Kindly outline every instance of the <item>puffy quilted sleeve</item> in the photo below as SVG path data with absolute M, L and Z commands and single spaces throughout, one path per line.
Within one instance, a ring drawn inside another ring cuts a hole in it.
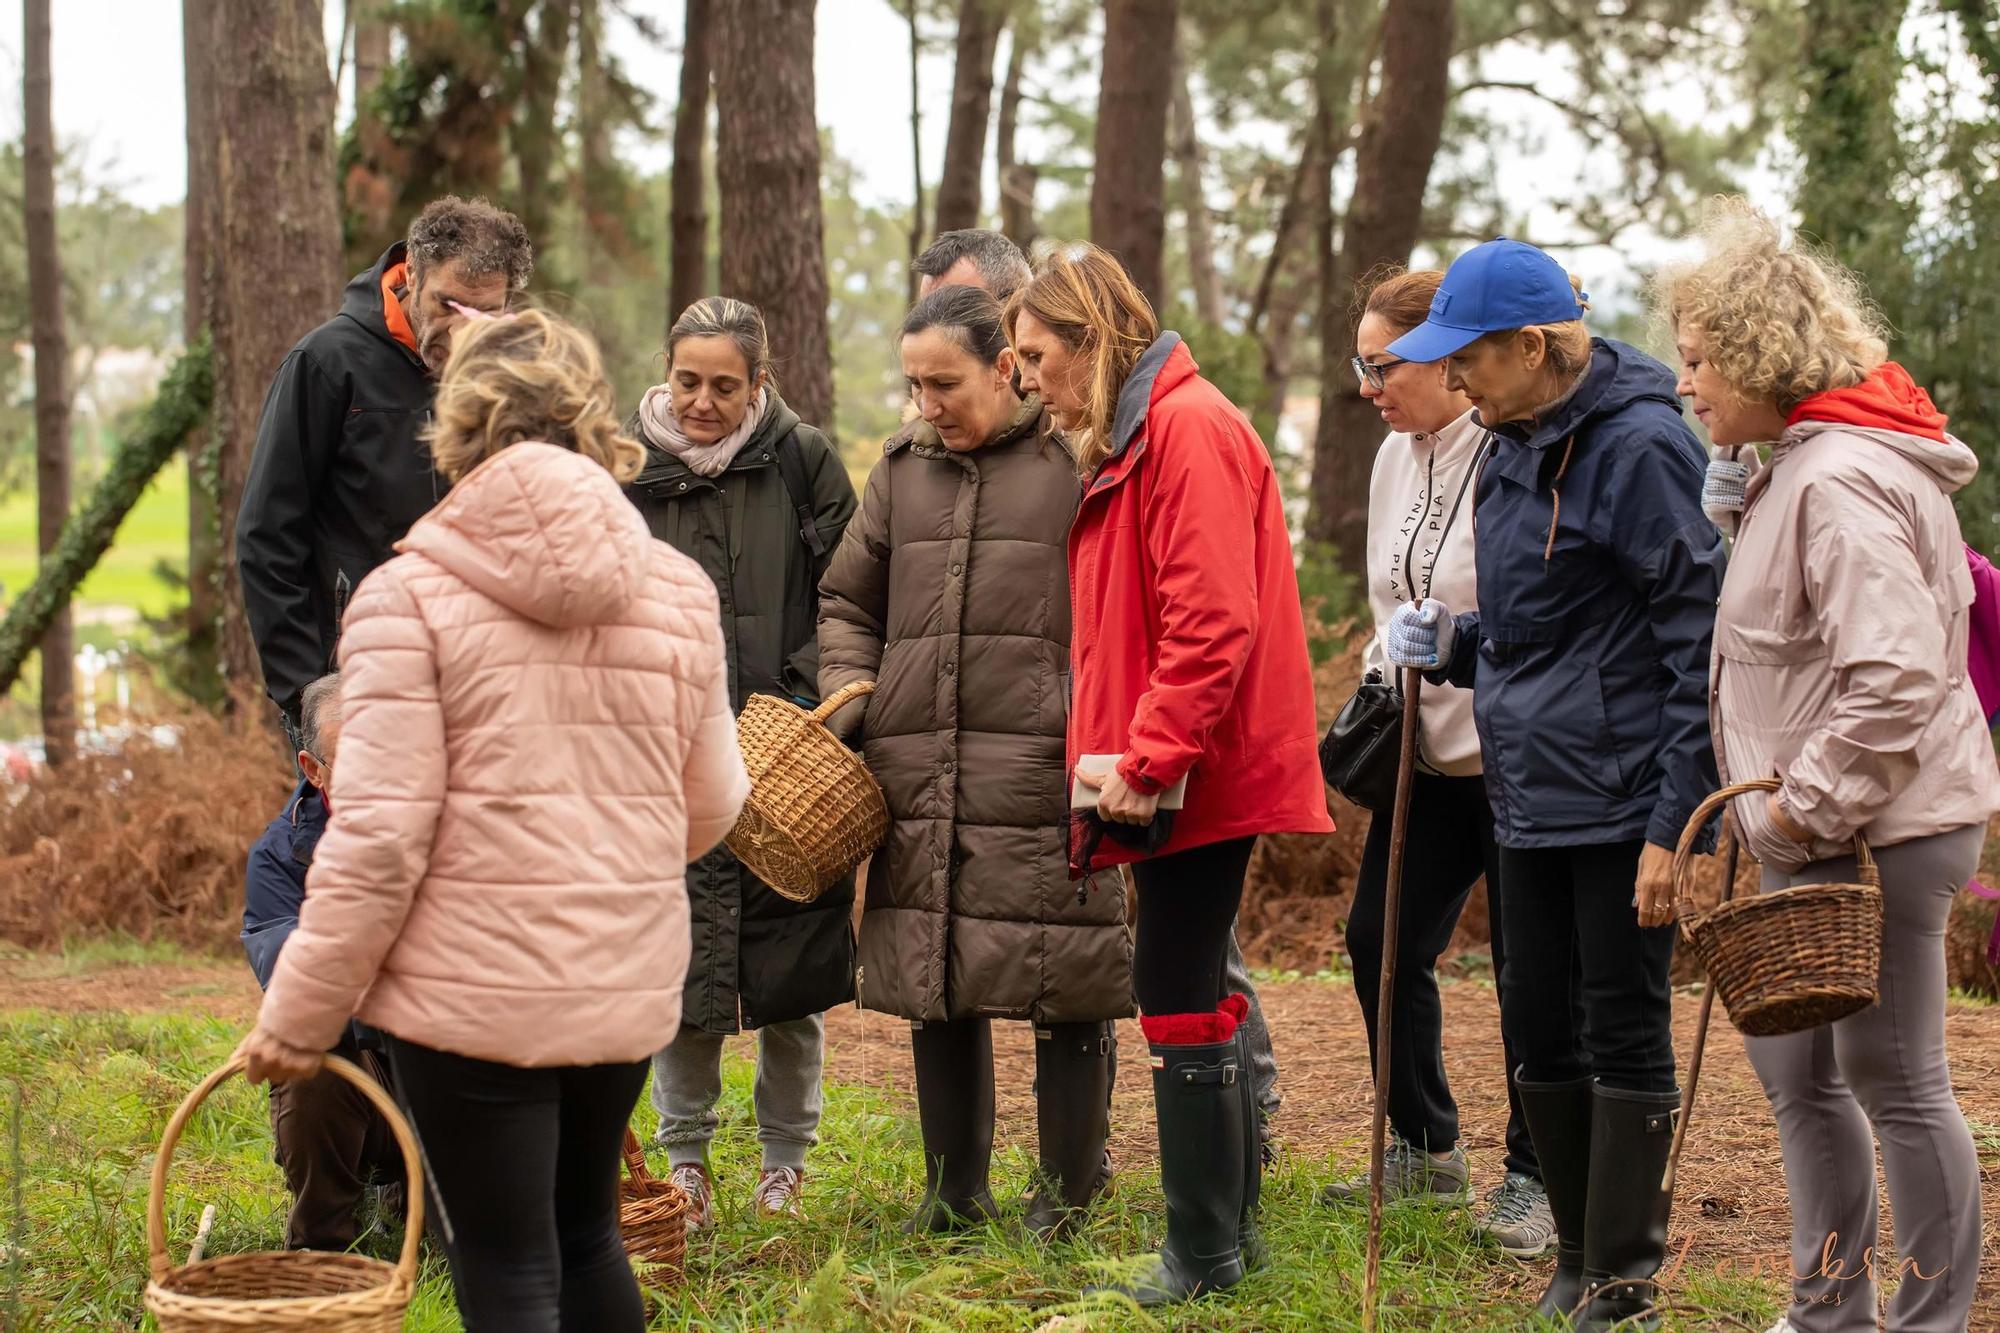
M 856 681 L 877 679 L 884 649 L 890 561 L 890 458 L 884 457 L 871 472 L 857 516 L 848 525 L 820 586 L 819 633 L 819 686 L 821 699 Z M 862 699 L 842 709 L 833 722 L 836 731 L 849 737 L 860 734 L 868 700 Z
M 447 761 L 434 641 L 402 577 L 399 560 L 390 562 L 364 580 L 347 612 L 341 644 L 343 727 L 335 768 L 331 821 L 317 848 L 300 921 L 280 955 L 260 1015 L 259 1025 L 294 1047 L 330 1049 L 369 988 L 402 928 L 427 868 L 446 788 Z
M 711 628 L 701 647 L 689 688 L 699 690 L 703 703 L 697 711 L 682 780 L 687 812 L 687 861 L 697 860 L 721 842 L 735 824 L 751 787 L 738 744 L 736 724 L 728 696 L 725 649 L 716 608 L 711 604 L 705 619 Z

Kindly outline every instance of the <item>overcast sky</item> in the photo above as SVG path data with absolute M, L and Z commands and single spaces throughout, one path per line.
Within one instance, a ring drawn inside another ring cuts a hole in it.
M 180 6 L 175 0 L 59 0 L 52 19 L 53 113 L 58 140 L 85 148 L 93 176 L 115 184 L 130 198 L 149 206 L 178 201 L 186 192 Z M 856 165 L 864 190 L 873 201 L 906 202 L 911 192 L 907 23 L 888 0 L 822 0 L 818 14 L 816 62 L 819 119 L 831 131 L 836 151 Z M 659 167 L 671 160 L 665 131 L 677 93 L 678 56 L 649 46 L 621 18 L 609 18 L 615 50 L 632 78 L 660 99 L 655 119 L 662 131 L 650 140 L 622 146 L 637 166 Z M 21 0 L 0 0 L 0 134 L 16 138 L 20 132 Z M 922 73 L 926 168 L 932 180 L 941 161 L 952 71 L 948 47 L 927 55 Z M 628 9 L 656 17 L 677 46 L 685 7 L 681 0 L 633 0 Z M 342 0 L 327 0 L 329 49 L 338 40 Z

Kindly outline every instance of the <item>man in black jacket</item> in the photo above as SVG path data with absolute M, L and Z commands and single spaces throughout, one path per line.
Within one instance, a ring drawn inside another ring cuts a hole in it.
M 302 691 L 331 668 L 344 606 L 361 579 L 393 554 L 393 545 L 442 495 L 447 485 L 434 471 L 422 434 L 454 331 L 463 321 L 501 312 L 525 285 L 532 268 L 532 243 L 518 219 L 485 201 L 446 196 L 427 205 L 401 241 L 347 285 L 340 313 L 302 338 L 283 362 L 268 394 L 237 519 L 236 551 L 243 596 L 266 687 L 296 741 Z

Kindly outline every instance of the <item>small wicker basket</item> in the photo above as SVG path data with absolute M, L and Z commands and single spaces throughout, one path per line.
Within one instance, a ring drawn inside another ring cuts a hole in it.
M 861 680 L 840 689 L 809 713 L 788 701 L 764 694 L 752 695 L 738 718 L 739 745 L 753 786 L 738 821 L 726 840 L 731 852 L 760 879 L 784 897 L 810 903 L 878 847 L 887 833 L 888 815 L 882 793 L 860 757 L 840 742 L 824 723 L 845 704 L 874 691 L 874 682 Z
M 162 1333 L 242 1333 L 246 1330 L 312 1330 L 316 1333 L 392 1333 L 401 1329 L 416 1281 L 418 1247 L 423 1228 L 423 1174 L 416 1139 L 395 1104 L 365 1072 L 340 1057 L 328 1056 L 324 1067 L 355 1086 L 386 1120 L 404 1156 L 408 1215 L 401 1253 L 395 1265 L 356 1254 L 304 1251 L 250 1253 L 171 1265 L 166 1248 L 165 1187 L 169 1163 L 190 1116 L 221 1082 L 243 1069 L 242 1059 L 234 1059 L 208 1076 L 181 1104 L 166 1127 L 152 1170 L 147 1216 L 150 1274 L 144 1302 Z
M 1778 790 L 1781 784 L 1770 778 L 1727 787 L 1704 801 L 1693 814 L 1678 844 L 1673 871 L 1680 929 L 1724 1003 L 1733 1024 L 1746 1036 L 1780 1036 L 1830 1023 L 1874 1004 L 1878 997 L 1882 925 L 1880 874 L 1864 838 L 1854 837 L 1859 883 L 1802 885 L 1756 896 L 1730 898 L 1734 885 L 1724 885 L 1724 900 L 1706 912 L 1697 911 L 1691 894 L 1693 846 L 1706 820 L 1737 795 Z
M 620 1229 L 627 1255 L 649 1267 L 641 1274 L 645 1281 L 661 1287 L 679 1286 L 684 1279 L 685 1224 L 691 1201 L 675 1183 L 655 1177 L 648 1168 L 641 1143 L 628 1126 L 625 1137 L 624 1158 L 627 1176 L 620 1189 Z

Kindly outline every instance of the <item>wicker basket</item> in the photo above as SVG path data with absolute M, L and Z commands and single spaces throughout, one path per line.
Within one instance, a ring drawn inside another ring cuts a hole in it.
M 243 1070 L 242 1059 L 234 1059 L 208 1076 L 181 1104 L 166 1127 L 152 1171 L 147 1217 L 151 1277 L 144 1302 L 162 1333 L 217 1333 L 224 1330 L 313 1330 L 317 1333 L 390 1333 L 401 1329 L 416 1280 L 418 1247 L 423 1227 L 423 1174 L 416 1140 L 395 1104 L 367 1074 L 341 1057 L 328 1056 L 324 1067 L 354 1085 L 384 1117 L 404 1154 L 408 1216 L 401 1254 L 396 1265 L 354 1254 L 304 1251 L 250 1253 L 171 1265 L 166 1249 L 165 1184 L 171 1158 L 190 1116 L 223 1080 Z
M 789 900 L 809 903 L 854 868 L 883 842 L 889 817 L 881 791 L 858 755 L 840 743 L 824 722 L 847 703 L 873 691 L 874 683 L 862 680 L 837 691 L 809 713 L 786 700 L 760 694 L 751 697 L 738 718 L 739 743 L 753 788 L 727 843 L 732 853 L 760 879 Z
M 629 1256 L 648 1266 L 642 1277 L 648 1282 L 663 1287 L 679 1286 L 684 1279 L 685 1223 L 691 1200 L 674 1182 L 655 1177 L 648 1168 L 640 1141 L 628 1126 L 625 1137 L 624 1158 L 627 1175 L 620 1188 L 620 1231 Z
M 1698 958 L 1738 1030 L 1749 1036 L 1783 1035 L 1831 1023 L 1877 1002 L 1882 930 L 1880 874 L 1864 840 L 1857 833 L 1854 842 L 1859 884 L 1811 884 L 1748 897 L 1730 898 L 1734 885 L 1724 885 L 1724 900 L 1705 913 L 1696 911 L 1691 894 L 1692 847 L 1711 814 L 1738 795 L 1779 790 L 1778 781 L 1763 779 L 1727 787 L 1698 806 L 1679 841 L 1673 870 L 1681 934 Z

